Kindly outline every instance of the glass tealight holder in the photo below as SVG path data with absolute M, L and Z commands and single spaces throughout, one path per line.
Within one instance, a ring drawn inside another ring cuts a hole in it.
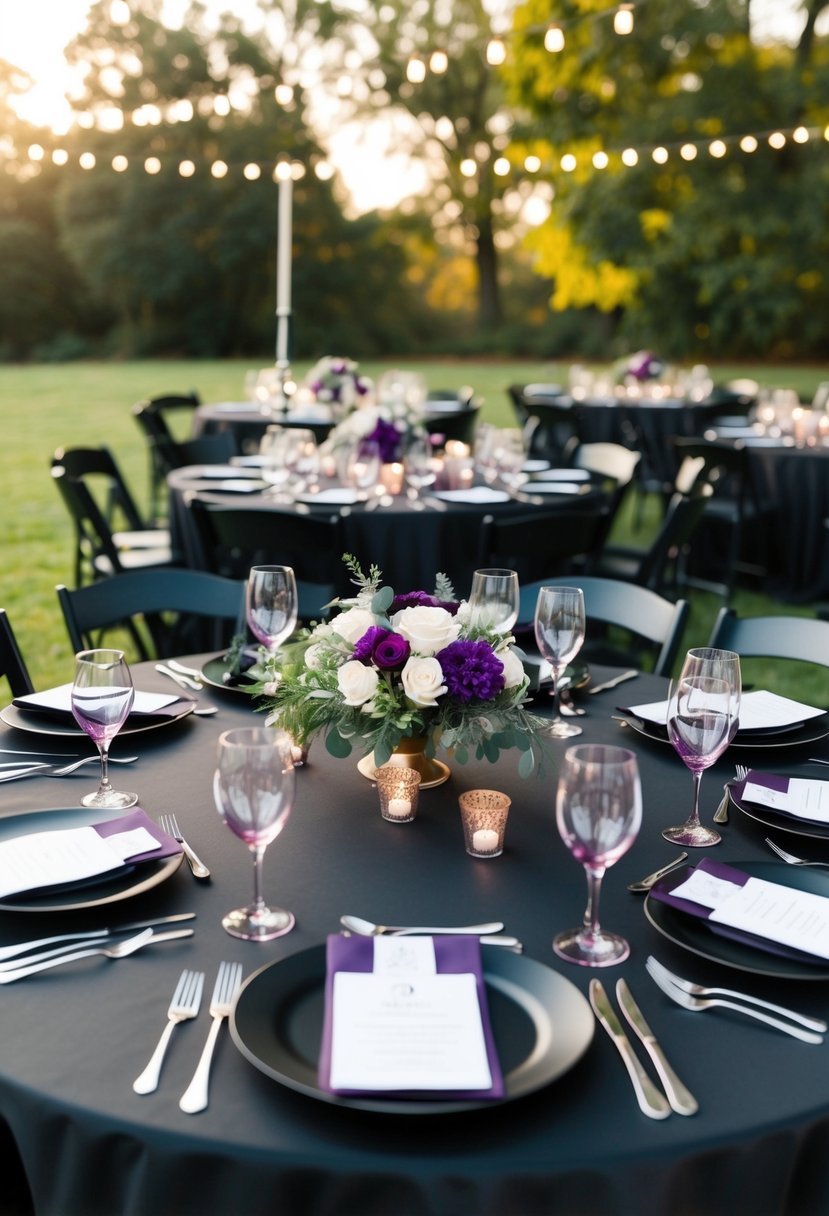
M 413 821 L 416 816 L 421 776 L 416 770 L 401 767 L 397 765 L 388 764 L 375 770 L 374 775 L 379 796 L 381 816 L 387 821 L 397 823 L 407 823 Z
M 466 852 L 471 856 L 484 859 L 500 856 L 503 851 L 504 836 L 511 800 L 508 796 L 493 790 L 471 790 L 460 794 L 459 802 Z

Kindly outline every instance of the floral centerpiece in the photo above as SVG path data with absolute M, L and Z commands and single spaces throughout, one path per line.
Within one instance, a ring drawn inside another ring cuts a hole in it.
M 334 454 L 348 448 L 375 443 L 378 447 L 381 463 L 387 463 L 402 460 L 409 442 L 416 435 L 426 436 L 427 432 L 422 426 L 420 413 L 404 402 L 372 402 L 368 400 L 362 403 L 335 427 L 321 446 L 322 450 Z
M 263 698 L 269 722 L 287 730 L 301 747 L 323 732 L 329 753 L 339 757 L 349 756 L 356 741 L 373 757 L 366 775 L 390 760 L 400 747 L 422 739 L 425 758 L 433 757 L 439 744 L 463 764 L 471 755 L 494 762 L 503 748 L 520 748 L 519 773 L 527 776 L 536 765 L 540 721 L 524 708 L 529 681 L 511 636 L 472 622 L 469 603 L 457 600 L 449 580 L 438 574 L 433 595 L 420 590 L 397 594 L 382 582 L 382 575 L 375 565 L 366 577 L 353 556 L 343 557 L 359 590 L 354 598 L 339 600 L 340 611 L 330 620 L 300 632 L 248 674 L 258 681 L 250 690 Z
M 627 381 L 631 380 L 640 383 L 659 379 L 665 371 L 666 365 L 663 359 L 648 350 L 640 350 L 622 360 L 618 368 L 620 380 Z
M 373 387 L 371 379 L 360 374 L 358 363 L 348 358 L 337 356 L 326 356 L 319 360 L 305 377 L 304 385 L 313 395 L 316 402 L 329 405 L 336 417 L 339 413 L 345 414 L 371 395 Z

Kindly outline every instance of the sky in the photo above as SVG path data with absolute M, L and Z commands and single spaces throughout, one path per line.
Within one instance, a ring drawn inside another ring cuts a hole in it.
M 63 48 L 84 25 L 91 0 L 0 0 L 0 57 L 27 71 L 37 83 L 20 112 L 33 121 L 65 130 L 70 114 L 62 94 L 71 86 L 71 77 L 63 56 Z M 359 211 L 392 205 L 423 188 L 425 181 L 423 169 L 394 152 L 394 128 L 381 122 L 369 128 L 364 124 L 346 129 L 331 143 L 331 156 L 351 194 L 354 207 Z M 798 0 L 753 0 L 752 11 L 757 30 L 770 38 L 795 38 L 800 26 L 794 14 Z M 185 0 L 167 0 L 169 17 L 174 24 L 177 11 L 185 8 Z M 256 8 L 256 0 L 235 0 L 234 9 L 240 14 Z M 227 0 L 207 0 L 215 9 L 227 8 Z

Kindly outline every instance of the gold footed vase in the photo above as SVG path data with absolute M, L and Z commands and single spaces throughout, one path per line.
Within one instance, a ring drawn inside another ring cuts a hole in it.
M 419 772 L 421 777 L 420 789 L 432 788 L 442 784 L 450 778 L 451 771 L 445 763 L 425 755 L 426 737 L 421 737 L 403 738 L 397 749 L 392 755 L 387 763 Z M 377 767 L 373 752 L 359 760 L 357 767 L 361 774 L 369 779 L 374 781 L 374 774 Z

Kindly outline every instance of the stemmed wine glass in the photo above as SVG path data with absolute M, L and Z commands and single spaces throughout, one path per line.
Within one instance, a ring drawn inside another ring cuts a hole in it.
M 435 482 L 436 477 L 431 444 L 428 436 L 416 436 L 411 439 L 404 454 L 404 476 L 408 489 L 408 497 L 414 510 L 424 510 L 425 505 L 420 496 L 422 491 Z
M 375 441 L 364 439 L 357 442 L 346 457 L 345 474 L 348 485 L 355 490 L 358 501 L 366 501 L 376 490 L 380 479 L 381 457 L 379 444 Z
M 296 625 L 298 614 L 298 602 L 295 576 L 292 567 L 276 565 L 259 565 L 251 568 L 246 585 L 246 619 L 254 637 L 272 653 L 290 636 Z
M 585 612 L 582 588 L 563 586 L 544 586 L 540 588 L 536 605 L 534 625 L 536 642 L 542 657 L 548 661 L 552 671 L 554 706 L 554 717 L 547 731 L 553 738 L 567 738 L 582 734 L 581 728 L 572 723 L 564 722 L 560 715 L 559 690 L 560 679 L 567 665 L 579 651 L 584 641 L 585 633 Z
M 606 869 L 626 853 L 638 834 L 642 816 L 641 786 L 636 758 L 632 751 L 614 746 L 578 745 L 567 749 L 560 774 L 556 802 L 556 816 L 559 832 L 566 846 L 585 868 L 588 886 L 588 899 L 582 925 L 578 928 L 557 935 L 553 942 L 554 951 L 562 958 L 581 965 L 599 967 L 614 964 L 628 957 L 631 948 L 623 937 L 601 930 L 599 919 L 599 902 L 601 883 Z
M 663 830 L 662 835 L 670 842 L 695 847 L 719 844 L 721 836 L 715 829 L 702 826 L 699 819 L 699 796 L 702 773 L 716 761 L 731 741 L 738 727 L 741 698 L 741 679 L 739 657 L 733 652 L 709 648 L 697 648 L 688 651 L 679 677 L 671 682 L 667 715 L 668 738 L 693 776 L 693 809 L 686 823 Z
M 219 738 L 217 767 L 214 774 L 214 798 L 217 809 L 232 832 L 247 844 L 254 858 L 254 897 L 250 905 L 229 912 L 222 920 L 223 927 L 231 935 L 245 940 L 267 941 L 290 932 L 296 922 L 293 914 L 281 908 L 268 907 L 262 895 L 261 872 L 265 849 L 282 831 L 293 807 L 295 781 L 291 738 L 286 732 L 271 728 L 257 727 L 225 731 Z
M 503 634 L 509 633 L 517 621 L 519 606 L 519 580 L 515 570 L 494 568 L 476 570 L 473 574 L 473 578 L 469 601 L 472 624 L 492 629 Z
M 101 761 L 100 783 L 97 791 L 82 798 L 81 802 L 84 806 L 117 809 L 125 809 L 138 803 L 137 793 L 115 791 L 110 782 L 108 774 L 108 753 L 112 741 L 126 720 L 134 701 L 134 689 L 130 671 L 123 652 L 115 649 L 93 649 L 78 653 L 75 657 L 75 673 L 71 696 L 72 714 L 82 730 L 97 744 Z

